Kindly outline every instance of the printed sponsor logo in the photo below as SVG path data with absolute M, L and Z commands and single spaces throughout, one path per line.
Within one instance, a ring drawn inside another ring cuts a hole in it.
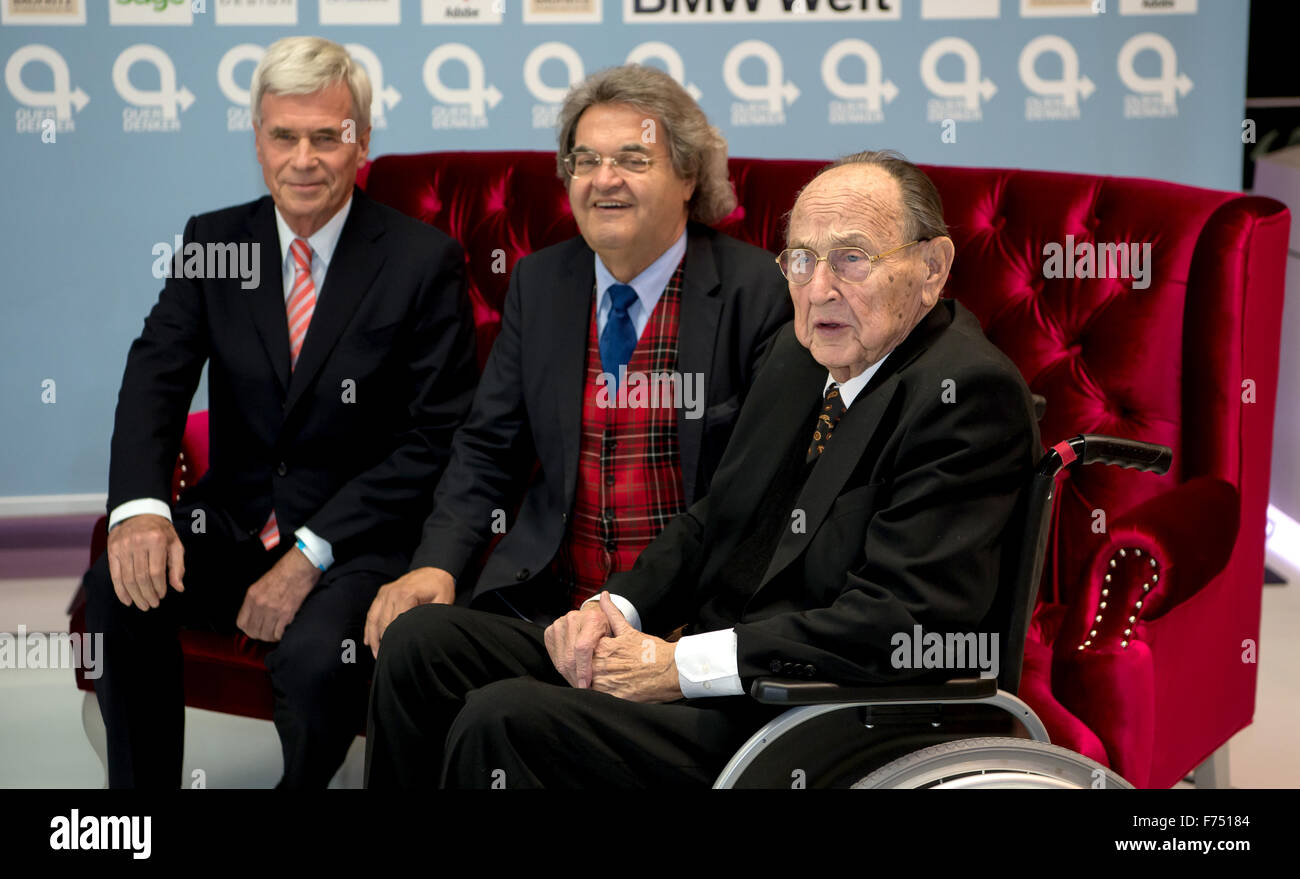
M 425 87 L 439 104 L 432 109 L 432 129 L 471 129 L 486 128 L 488 124 L 487 111 L 500 103 L 503 96 L 495 86 L 487 81 L 485 69 L 481 58 L 471 47 L 460 43 L 444 43 L 433 50 L 427 57 L 423 66 L 422 76 Z M 464 68 L 467 84 L 463 87 L 452 87 L 444 83 L 441 74 L 442 68 L 448 64 L 460 65 Z
M 52 120 L 58 132 L 75 131 L 74 112 L 80 112 L 91 100 L 80 87 L 72 85 L 70 72 L 64 57 L 56 50 L 43 44 L 30 44 L 19 48 L 8 59 L 5 69 L 5 85 L 17 102 L 23 105 L 16 112 L 16 129 L 18 133 L 39 133 L 46 127 L 46 120 Z M 43 65 L 48 69 L 52 87 L 48 90 L 33 89 L 26 85 L 23 78 L 24 69 L 32 64 Z
M 1178 113 L 1177 98 L 1186 96 L 1193 89 L 1193 81 L 1184 73 L 1179 73 L 1176 51 L 1168 39 L 1157 33 L 1147 32 L 1134 35 L 1121 47 L 1117 60 L 1119 78 L 1130 91 L 1123 99 L 1123 114 L 1125 118 L 1153 118 L 1176 117 Z M 1158 74 L 1153 77 L 1139 75 L 1135 59 L 1143 53 L 1154 53 L 1158 60 Z
M 655 24 L 692 21 L 723 23 L 780 21 L 793 23 L 819 21 L 861 22 L 900 20 L 904 0 L 623 0 L 623 23 Z

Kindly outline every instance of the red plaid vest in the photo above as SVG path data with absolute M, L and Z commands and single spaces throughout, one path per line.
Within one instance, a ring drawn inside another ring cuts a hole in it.
M 559 580 L 569 586 L 575 608 L 602 589 L 610 574 L 631 568 L 639 554 L 672 518 L 685 510 L 677 430 L 677 404 L 670 383 L 649 383 L 655 374 L 676 374 L 678 357 L 678 330 L 684 258 L 678 265 L 636 345 L 627 368 L 627 381 L 612 395 L 598 381 L 602 372 L 595 303 L 591 309 L 576 494 L 569 526 L 552 568 Z M 647 378 L 645 396 L 635 393 L 641 377 Z

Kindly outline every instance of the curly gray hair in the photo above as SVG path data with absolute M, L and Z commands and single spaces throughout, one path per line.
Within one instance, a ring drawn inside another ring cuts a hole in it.
M 658 68 L 636 64 L 629 64 L 596 72 L 570 90 L 563 103 L 558 121 L 557 173 L 562 180 L 569 180 L 563 158 L 572 150 L 577 124 L 583 113 L 592 106 L 603 104 L 628 104 L 655 118 L 666 132 L 672 167 L 679 178 L 696 182 L 689 204 L 689 217 L 705 224 L 713 224 L 730 214 L 737 202 L 728 174 L 726 142 L 719 130 L 712 125 L 694 99 L 669 75 Z

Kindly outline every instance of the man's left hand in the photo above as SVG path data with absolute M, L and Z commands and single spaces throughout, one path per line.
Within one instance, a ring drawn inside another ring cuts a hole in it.
M 289 551 L 265 574 L 249 587 L 236 620 L 236 625 L 251 638 L 271 642 L 278 642 L 304 600 L 323 574 L 298 548 Z
M 607 693 L 630 701 L 653 703 L 671 702 L 682 698 L 675 658 L 675 644 L 640 632 L 633 628 L 606 593 L 601 593 L 600 607 L 607 617 L 613 634 L 598 641 L 593 659 L 591 689 Z

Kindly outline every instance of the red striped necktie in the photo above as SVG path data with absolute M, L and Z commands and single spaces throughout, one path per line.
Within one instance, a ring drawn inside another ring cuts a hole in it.
M 312 249 L 304 239 L 295 238 L 290 247 L 295 266 L 295 274 L 291 291 L 286 304 L 291 362 L 291 369 L 296 366 L 314 311 L 316 300 L 315 286 L 311 274 Z M 278 545 L 280 538 L 274 508 L 260 534 L 261 541 L 268 551 Z

